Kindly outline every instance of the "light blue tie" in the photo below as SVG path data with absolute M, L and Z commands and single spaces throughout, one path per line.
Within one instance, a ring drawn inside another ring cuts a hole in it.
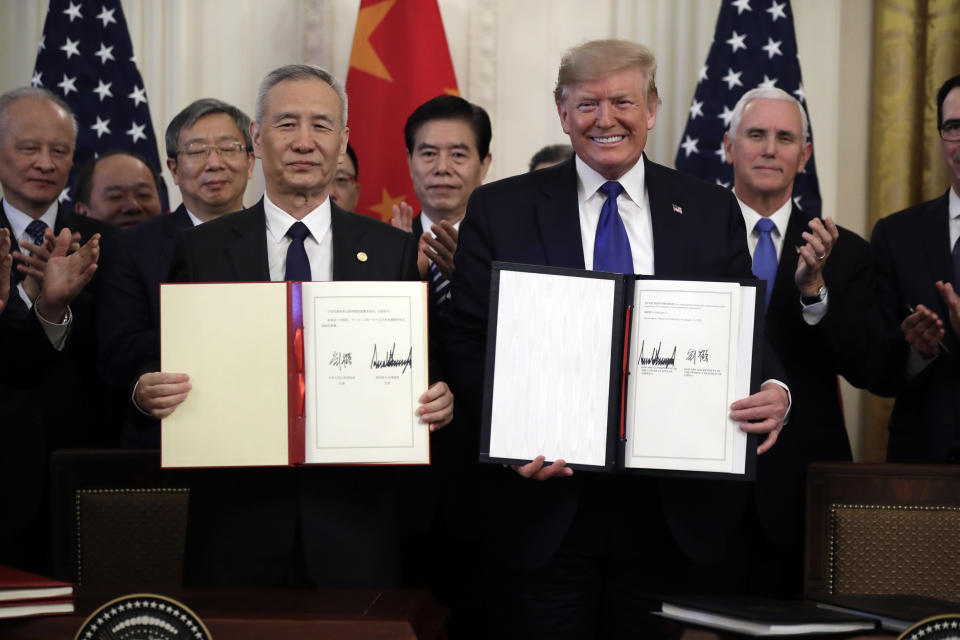
M 756 224 L 754 228 L 760 235 L 757 245 L 754 252 L 752 270 L 755 276 L 767 282 L 766 293 L 766 307 L 769 305 L 776 274 L 778 263 L 776 251 L 771 235 L 775 227 L 774 222 L 768 218 L 761 218 Z
M 595 238 L 593 270 L 630 274 L 634 273 L 632 254 L 628 237 L 621 217 L 618 210 L 617 198 L 623 189 L 621 184 L 615 181 L 609 181 L 600 186 L 599 190 L 605 194 L 606 200 L 602 207 Z

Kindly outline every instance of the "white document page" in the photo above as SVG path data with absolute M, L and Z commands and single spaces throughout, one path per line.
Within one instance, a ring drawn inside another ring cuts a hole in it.
M 415 414 L 419 397 L 428 387 L 427 303 L 426 284 L 419 282 L 322 282 L 302 284 L 306 388 L 305 462 L 310 463 L 429 463 L 429 428 Z
M 285 282 L 264 283 L 161 284 L 161 363 L 163 371 L 189 374 L 192 388 L 184 402 L 162 422 L 162 466 L 167 467 L 253 466 L 288 465 L 287 362 L 287 300 Z
M 752 341 L 752 321 L 750 333 L 741 333 L 741 286 L 735 283 L 647 280 L 637 280 L 635 291 L 629 364 L 625 467 L 736 473 L 743 473 L 745 436 L 729 418 L 730 404 L 737 399 L 742 375 L 738 375 L 739 347 L 742 335 Z M 749 388 L 749 365 L 745 378 Z
M 549 461 L 562 459 L 571 464 L 605 465 L 610 379 L 610 363 L 615 285 L 613 280 L 501 270 L 500 275 L 491 420 L 490 457 L 529 460 L 541 454 Z

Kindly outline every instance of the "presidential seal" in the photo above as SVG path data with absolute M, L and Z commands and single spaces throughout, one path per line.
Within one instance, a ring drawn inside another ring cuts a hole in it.
M 212 640 L 212 636 L 197 615 L 181 603 L 170 598 L 154 594 L 131 594 L 108 602 L 91 614 L 79 629 L 75 640 L 189 640 Z
M 923 620 L 910 627 L 900 635 L 898 640 L 960 640 L 960 614 L 947 614 L 931 617 Z

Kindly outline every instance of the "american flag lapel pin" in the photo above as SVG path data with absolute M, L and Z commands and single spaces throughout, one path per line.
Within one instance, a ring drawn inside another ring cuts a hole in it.
M 683 210 L 682 209 L 679 205 L 674 203 L 672 206 L 674 212 L 681 215 L 683 214 Z

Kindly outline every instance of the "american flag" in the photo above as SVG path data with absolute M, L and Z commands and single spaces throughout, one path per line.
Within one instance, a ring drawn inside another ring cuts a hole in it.
M 137 67 L 128 30 L 119 0 L 50 0 L 42 36 L 40 40 L 32 82 L 33 86 L 42 86 L 61 96 L 73 110 L 79 126 L 77 144 L 74 157 L 74 172 L 88 160 L 101 153 L 115 150 L 132 151 L 144 157 L 159 171 L 159 157 L 143 81 Z M 74 173 L 60 198 L 61 202 L 68 201 Z M 165 210 L 167 203 L 165 190 L 161 196 Z
M 689 117 L 678 151 L 675 163 L 677 169 L 730 188 L 733 184 L 733 169 L 724 159 L 723 138 L 735 104 L 746 91 L 758 87 L 777 87 L 793 95 L 806 107 L 791 8 L 788 0 L 723 0 L 713 40 L 705 65 L 700 69 L 697 87 L 689 112 Z M 821 200 L 814 159 L 812 154 L 803 173 L 796 175 L 793 194 L 794 202 L 809 214 L 820 215 Z

